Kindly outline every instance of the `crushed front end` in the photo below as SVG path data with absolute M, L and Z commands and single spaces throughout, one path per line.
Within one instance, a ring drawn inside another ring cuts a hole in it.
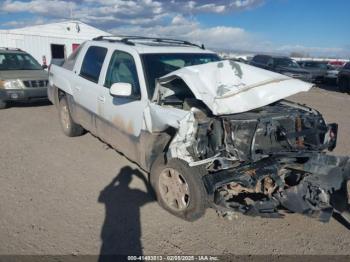
M 348 157 L 340 157 L 324 154 L 326 150 L 332 151 L 336 147 L 337 129 L 337 124 L 326 125 L 322 115 L 310 108 L 286 101 L 281 101 L 273 104 L 243 113 L 211 117 L 204 116 L 196 117 L 197 122 L 195 140 L 187 149 L 194 158 L 189 166 L 204 165 L 208 171 L 203 180 L 213 207 L 223 213 L 237 211 L 249 215 L 267 217 L 283 217 L 282 209 L 318 218 L 321 222 L 328 222 L 334 211 L 342 214 L 348 210 L 349 204 L 349 197 L 350 161 Z
M 167 158 L 178 158 L 188 163 L 189 167 L 198 166 L 205 168 L 203 179 L 212 206 L 222 213 L 238 211 L 248 215 L 268 217 L 281 217 L 285 211 L 294 212 L 316 217 L 321 221 L 328 221 L 334 212 L 344 215 L 349 212 L 350 163 L 349 156 L 341 157 L 326 155 L 326 151 L 331 151 L 336 147 L 338 124 L 326 124 L 321 114 L 315 110 L 300 104 L 282 100 L 292 95 L 310 90 L 312 85 L 295 79 L 247 65 L 230 61 L 217 62 L 182 68 L 159 79 L 153 100 L 165 110 L 169 108 L 183 110 L 187 114 L 174 122 L 168 113 L 163 119 L 169 125 L 177 129 L 167 151 Z

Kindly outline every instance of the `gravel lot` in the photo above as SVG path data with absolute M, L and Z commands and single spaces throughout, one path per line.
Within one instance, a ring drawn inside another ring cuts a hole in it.
M 300 215 L 292 214 L 283 219 L 268 219 L 247 217 L 242 215 L 231 221 L 219 218 L 213 210 L 208 210 L 205 217 L 193 223 L 183 221 L 163 211 L 147 192 L 140 170 L 122 156 L 89 134 L 76 138 L 65 137 L 59 128 L 58 117 L 55 107 L 46 103 L 37 103 L 29 105 L 16 105 L 0 112 L 0 143 L 1 147 L 0 168 L 0 254 L 100 254 L 101 249 L 107 253 L 123 253 L 134 254 L 141 251 L 145 254 L 209 254 L 213 255 L 228 254 L 350 254 L 350 231 L 333 219 L 327 225 Z M 292 97 L 293 100 L 307 104 L 319 110 L 329 122 L 339 122 L 340 132 L 336 154 L 350 154 L 350 96 L 333 91 L 316 88 L 309 92 Z M 127 175 L 133 175 L 131 183 L 125 179 Z M 115 178 L 119 181 L 116 185 L 109 185 Z

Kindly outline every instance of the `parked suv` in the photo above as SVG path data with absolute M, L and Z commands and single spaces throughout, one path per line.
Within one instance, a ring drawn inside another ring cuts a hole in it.
M 333 69 L 329 64 L 328 66 L 328 62 L 318 61 L 306 60 L 308 61 L 299 61 L 298 63 L 301 67 L 302 68 L 306 70 L 312 75 L 312 80 L 313 78 L 314 82 L 321 83 L 325 81 L 325 78 L 329 70 Z
M 339 90 L 342 92 L 348 92 L 350 95 L 350 62 L 346 63 L 343 68 L 339 71 L 338 76 L 338 82 Z
M 47 97 L 48 74 L 38 62 L 29 54 L 19 49 L 4 48 L 0 48 L 0 110 L 6 107 L 8 101 L 20 101 Z
M 317 218 L 322 221 L 328 221 L 334 210 L 341 214 L 347 214 L 347 187 L 350 174 L 350 162 L 348 157 L 339 157 L 325 154 L 325 150 L 333 150 L 336 144 L 337 124 L 326 124 L 321 114 L 314 109 L 282 99 L 299 92 L 308 91 L 312 84 L 242 63 L 227 60 L 221 61 L 215 53 L 185 41 L 169 39 L 137 37 L 100 37 L 86 42 L 61 66 L 52 65 L 50 69 L 48 97 L 57 107 L 63 132 L 68 136 L 80 136 L 87 130 L 100 138 L 123 154 L 150 174 L 150 181 L 160 205 L 176 216 L 192 221 L 202 216 L 207 207 L 213 207 L 223 214 L 227 212 L 241 212 L 247 215 L 269 217 L 281 217 L 280 208 Z
M 261 55 L 257 55 L 253 57 L 250 63 L 251 65 L 279 73 L 295 78 L 300 79 L 304 81 L 312 82 L 315 80 L 310 72 L 306 70 L 301 68 L 297 62 L 288 57 L 280 56 Z

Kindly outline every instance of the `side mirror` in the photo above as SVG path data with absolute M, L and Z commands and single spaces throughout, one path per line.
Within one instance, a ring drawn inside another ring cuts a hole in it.
M 129 83 L 113 83 L 110 89 L 110 95 L 116 97 L 130 97 L 132 94 L 132 85 Z
M 48 66 L 46 65 L 42 65 L 42 69 L 44 69 L 44 70 L 48 68 Z

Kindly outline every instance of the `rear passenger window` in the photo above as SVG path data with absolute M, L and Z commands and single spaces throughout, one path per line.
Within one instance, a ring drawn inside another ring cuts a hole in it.
M 76 49 L 73 52 L 65 61 L 62 66 L 64 68 L 68 70 L 73 71 L 74 66 L 77 58 L 85 43 L 83 43 Z
M 99 47 L 95 46 L 91 46 L 86 53 L 83 61 L 80 73 L 80 76 L 84 78 L 93 82 L 97 83 L 99 78 L 103 63 L 107 52 L 107 48 Z
M 305 62 L 305 67 L 313 67 L 314 64 L 309 62 L 307 62 L 306 64 Z
M 105 87 L 109 88 L 115 83 L 128 83 L 132 85 L 133 96 L 140 97 L 140 89 L 139 82 L 137 74 L 136 66 L 133 58 L 130 54 L 120 51 L 115 51 L 112 56 L 108 69 L 105 83 Z
M 267 63 L 269 59 L 269 57 L 267 56 L 261 56 L 259 55 L 254 57 L 254 62 L 263 64 L 267 64 Z

